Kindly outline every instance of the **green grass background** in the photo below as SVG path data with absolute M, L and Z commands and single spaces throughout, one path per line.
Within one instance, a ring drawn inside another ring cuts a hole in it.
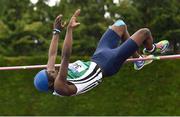
M 169 60 L 165 61 L 155 61 L 151 64 L 147 66 L 141 71 L 135 71 L 131 63 L 125 64 L 117 75 L 104 79 L 100 85 L 94 89 L 84 94 L 78 96 L 70 97 L 60 97 L 54 96 L 50 94 L 39 93 L 34 89 L 33 84 L 33 78 L 38 70 L 29 70 L 7 71 L 0 71 L 0 115 L 180 115 L 180 60 Z M 46 64 L 47 58 L 43 57 L 32 57 L 28 58 L 26 57 L 8 58 L 0 57 L 0 66 L 22 65 L 41 64 Z M 72 61 L 77 58 L 77 57 L 72 59 Z

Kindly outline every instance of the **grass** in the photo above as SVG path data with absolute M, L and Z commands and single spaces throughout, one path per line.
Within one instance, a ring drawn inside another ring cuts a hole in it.
M 70 115 L 125 115 L 150 115 L 148 116 L 157 115 L 180 115 L 180 90 L 180 60 L 170 60 L 168 61 L 155 61 L 151 64 L 147 66 L 141 71 L 134 71 L 132 64 L 127 64 L 123 66 L 119 73 L 114 76 L 104 79 L 100 85 L 94 89 L 84 94 L 78 96 L 70 97 L 57 97 L 49 94 L 39 93 L 34 89 L 33 84 L 33 78 L 38 70 L 31 70 L 9 71 L 0 71 L 0 95 L 0 115 Z M 34 59 L 28 59 L 30 60 L 23 59 L 24 61 L 18 59 L 14 60 L 5 59 L 1 60 L 1 64 L 4 65 L 8 62 L 8 65 L 15 65 L 19 60 L 19 64 L 37 64 L 36 58 Z M 45 59 L 41 60 L 45 62 Z

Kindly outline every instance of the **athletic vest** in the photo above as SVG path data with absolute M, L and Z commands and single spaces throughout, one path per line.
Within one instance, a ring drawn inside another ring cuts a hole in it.
M 102 76 L 102 72 L 101 70 L 96 63 L 91 61 L 85 62 L 84 62 L 80 60 L 77 61 L 73 63 L 70 63 L 68 67 L 68 71 L 67 80 L 75 85 L 77 89 L 77 91 L 75 95 L 81 94 L 86 92 L 95 87 L 101 82 Z M 54 90 L 53 95 L 55 95 L 62 96 L 60 95 L 56 92 Z

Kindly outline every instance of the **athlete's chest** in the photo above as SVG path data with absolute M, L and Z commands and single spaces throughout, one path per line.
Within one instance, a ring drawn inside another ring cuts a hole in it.
M 88 68 L 88 66 L 83 63 L 83 62 L 79 60 L 73 63 L 69 64 L 68 69 L 72 71 L 74 73 L 80 73 Z
M 68 69 L 68 73 L 67 80 L 71 79 L 75 79 L 80 77 L 84 75 L 87 71 L 89 69 L 90 63 L 91 62 L 83 62 L 79 60 L 73 63 L 69 64 Z

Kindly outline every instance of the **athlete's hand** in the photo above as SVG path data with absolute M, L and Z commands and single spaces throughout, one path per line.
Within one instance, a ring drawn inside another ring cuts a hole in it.
M 62 31 L 66 25 L 66 22 L 62 22 L 62 15 L 60 14 L 61 15 L 57 16 L 54 22 L 54 26 L 53 27 L 54 29 L 58 29 L 58 30 Z
M 78 26 L 79 25 L 81 24 L 77 21 L 77 18 L 80 14 L 80 9 L 78 9 L 78 11 L 77 9 L 71 18 L 70 21 L 68 25 L 68 28 L 74 28 Z

